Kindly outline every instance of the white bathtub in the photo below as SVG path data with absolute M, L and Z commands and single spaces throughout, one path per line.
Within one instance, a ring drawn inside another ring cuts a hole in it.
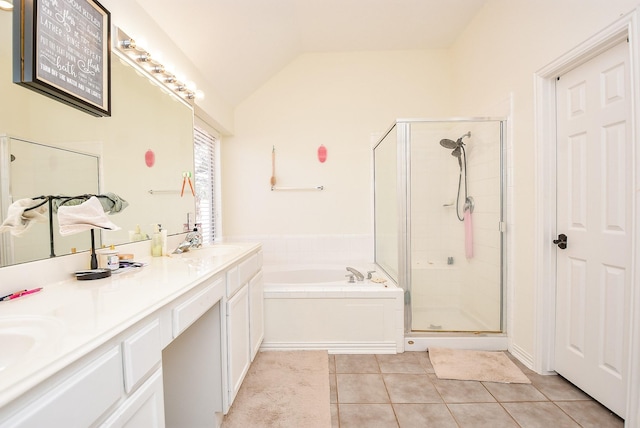
M 328 265 L 293 265 L 289 266 L 264 266 L 265 300 L 265 337 L 262 345 L 263 349 L 325 349 L 332 353 L 389 353 L 404 352 L 403 290 L 397 287 L 390 279 L 378 272 L 373 274 L 374 278 L 386 279 L 386 283 L 377 283 L 369 280 L 353 283 L 348 282 L 346 266 Z M 367 271 L 376 270 L 372 265 L 361 264 L 353 266 L 366 276 Z

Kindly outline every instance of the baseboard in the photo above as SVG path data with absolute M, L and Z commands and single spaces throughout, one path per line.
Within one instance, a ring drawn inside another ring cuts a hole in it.
M 263 342 L 260 349 L 265 351 L 270 350 L 327 350 L 329 354 L 397 354 L 397 344 L 394 342 L 358 342 L 352 343 L 330 342 L 308 342 L 304 343 L 296 342 Z
M 524 350 L 516 344 L 511 343 L 509 350 L 512 356 L 513 356 L 529 369 L 536 371 L 534 368 L 534 359 L 532 355 Z M 548 375 L 551 374 L 555 374 L 555 372 L 545 372 L 540 374 Z

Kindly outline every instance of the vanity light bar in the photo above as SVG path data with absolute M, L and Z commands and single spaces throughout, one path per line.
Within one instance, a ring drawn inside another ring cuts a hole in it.
M 184 100 L 191 100 L 204 97 L 203 91 L 188 87 L 186 83 L 182 82 L 173 74 L 166 70 L 165 66 L 153 58 L 151 54 L 141 47 L 137 46 L 136 41 L 120 29 L 115 27 L 116 41 L 115 45 L 119 52 L 123 54 L 134 63 L 138 65 L 162 85 L 170 91 L 174 93 Z

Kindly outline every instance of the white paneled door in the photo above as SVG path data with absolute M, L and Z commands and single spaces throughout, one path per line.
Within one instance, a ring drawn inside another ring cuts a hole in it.
M 555 370 L 624 419 L 626 406 L 630 295 L 632 256 L 632 178 L 633 173 L 630 110 L 630 88 L 627 41 L 624 41 L 558 78 L 556 85 L 557 107 L 557 240 L 557 275 L 555 357 Z

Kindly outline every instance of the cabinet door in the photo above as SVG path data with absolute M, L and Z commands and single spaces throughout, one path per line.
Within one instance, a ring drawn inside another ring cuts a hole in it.
M 120 428 L 134 428 L 138 427 L 159 428 L 165 427 L 162 373 L 161 367 L 130 397 L 120 406 L 101 427 Z
M 146 375 L 151 373 L 154 367 L 160 364 L 161 360 L 161 348 L 160 323 L 157 318 L 128 338 L 123 341 L 123 352 L 125 391 L 130 394 Z
M 250 364 L 249 318 L 249 305 L 248 284 L 245 284 L 227 303 L 227 335 L 229 356 L 228 361 L 229 385 L 229 405 L 231 405 L 239 389 Z
M 14 418 L 9 421 L 0 421 L 1 426 L 26 428 L 57 427 L 81 428 L 93 425 L 107 410 L 120 400 L 124 392 L 122 373 L 122 356 L 119 345 L 106 352 L 93 361 L 85 365 L 60 385 L 48 391 L 39 399 L 23 410 Z
M 251 280 L 249 284 L 249 290 L 250 296 L 249 301 L 250 323 L 251 362 L 253 361 L 259 349 L 264 337 L 264 284 L 262 271 L 259 271 Z

